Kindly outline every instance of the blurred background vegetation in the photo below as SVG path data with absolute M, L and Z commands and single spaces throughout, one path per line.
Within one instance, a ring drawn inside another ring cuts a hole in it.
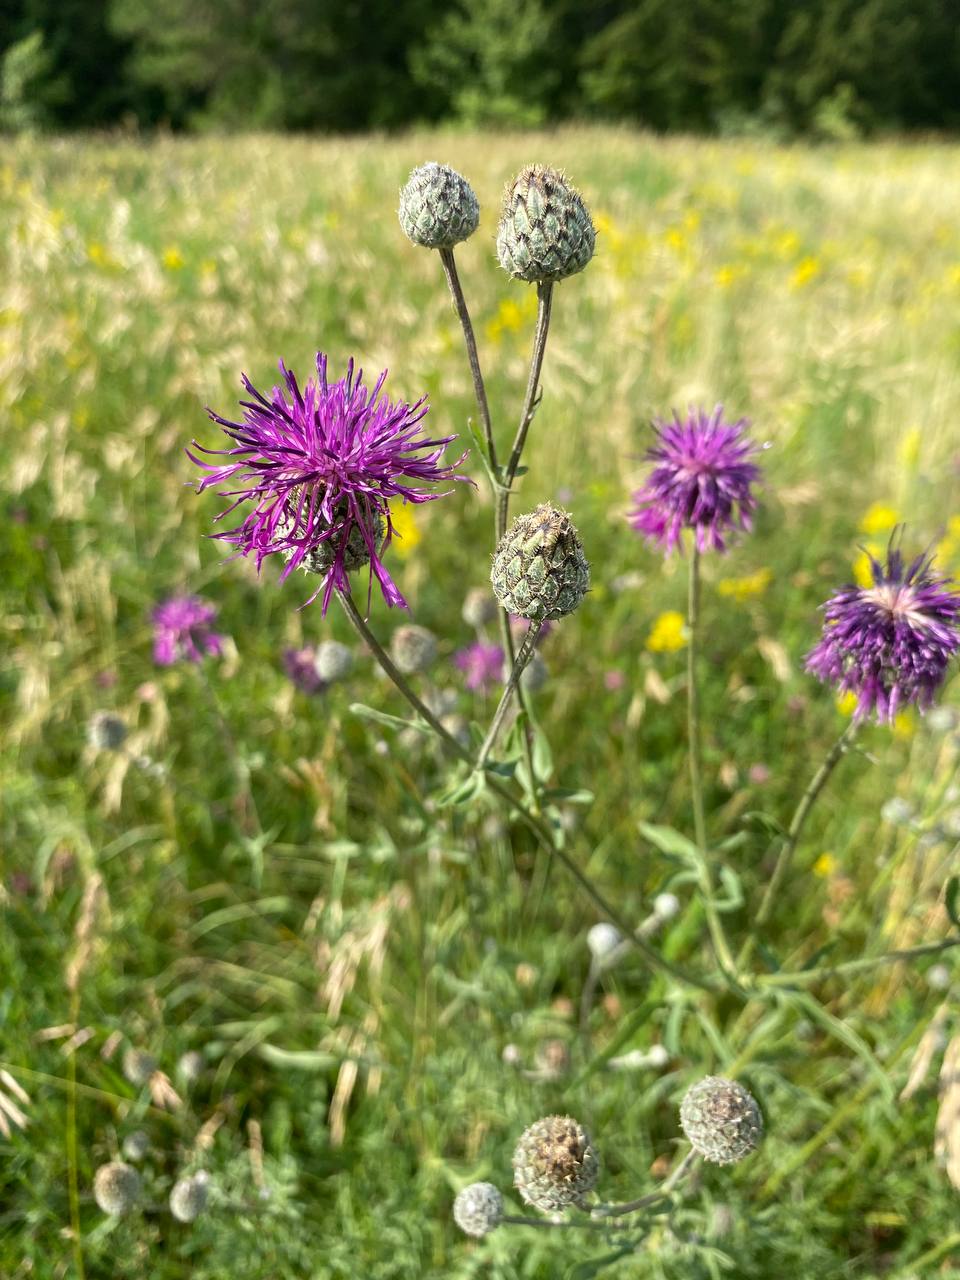
M 0 10 L 0 127 L 4 129 L 134 127 L 356 131 L 444 121 L 523 126 L 574 119 L 638 122 L 656 129 L 849 137 L 878 130 L 944 130 L 960 124 L 960 31 L 955 0 L 521 0 L 462 0 L 442 5 L 426 0 L 9 0 Z

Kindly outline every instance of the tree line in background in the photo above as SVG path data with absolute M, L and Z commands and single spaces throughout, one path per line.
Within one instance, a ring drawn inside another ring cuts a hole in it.
M 840 138 L 881 129 L 951 129 L 960 125 L 960 0 L 537 0 L 290 0 L 3 0 L 0 4 L 0 129 L 129 127 L 360 130 L 450 120 L 476 125 L 531 125 L 574 118 L 632 121 L 660 130 L 764 131 L 786 136 L 804 133 Z

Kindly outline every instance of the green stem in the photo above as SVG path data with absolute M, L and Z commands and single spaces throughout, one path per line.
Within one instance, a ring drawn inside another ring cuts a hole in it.
M 754 921 L 754 931 L 744 944 L 737 962 L 742 966 L 749 958 L 755 945 L 756 933 L 767 922 L 770 917 L 808 817 L 836 767 L 855 737 L 859 727 L 856 721 L 851 721 L 834 744 L 808 785 L 793 815 Z
M 519 684 L 515 690 L 523 714 L 521 739 L 527 775 L 530 781 L 529 798 L 535 812 L 539 812 L 539 804 L 536 788 L 536 780 L 533 764 L 533 741 L 530 710 L 528 704 L 528 695 Z M 499 612 L 499 621 L 501 641 L 506 661 L 512 671 L 516 661 L 516 653 L 508 612 L 501 608 Z
M 439 252 L 446 278 L 460 322 L 472 375 L 476 400 L 485 436 L 489 466 L 494 476 L 498 476 L 498 464 L 489 406 L 480 364 L 474 331 L 460 281 L 452 248 L 441 248 Z
M 687 714 L 688 748 L 695 840 L 700 856 L 700 882 L 709 932 L 720 968 L 729 977 L 735 977 L 736 967 L 715 902 L 713 881 L 707 839 L 702 776 L 702 735 L 698 676 L 700 629 L 700 552 L 695 542 L 691 552 L 688 582 Z
M 488 731 L 477 758 L 477 768 L 482 770 L 495 743 L 507 713 L 512 696 L 530 659 L 539 633 L 540 625 L 539 621 L 531 621 L 527 633 L 513 663 L 508 680 Z M 531 774 L 531 787 L 536 781 Z
M 679 1182 L 695 1167 L 699 1159 L 696 1150 L 690 1149 L 676 1168 L 655 1191 L 630 1202 L 597 1206 L 591 1211 L 593 1216 L 599 1218 L 625 1215 L 652 1207 L 664 1199 L 668 1199 Z
M 511 488 L 520 463 L 529 427 L 536 409 L 536 398 L 548 334 L 552 308 L 553 283 L 548 282 L 538 284 L 538 311 L 533 350 L 527 388 L 519 423 L 498 496 L 497 517 L 497 528 L 498 540 L 506 532 Z
M 77 1280 L 84 1280 L 85 1274 L 79 1204 L 77 1121 L 77 1099 L 76 1054 L 71 1052 L 68 1058 L 67 1077 L 67 1125 L 66 1140 L 68 1172 L 68 1188 L 73 1256 Z M 75 990 L 71 993 L 70 1022 L 76 1027 L 79 1020 L 79 992 Z
M 664 958 L 639 936 L 616 908 L 609 902 L 556 839 L 550 828 L 539 815 L 530 812 L 519 798 L 498 778 L 487 770 L 485 777 L 487 787 L 513 810 L 544 848 L 555 855 L 604 915 L 646 956 L 652 966 L 668 974 L 678 981 L 705 991 L 717 990 L 717 983 L 687 972 Z M 348 594 L 337 592 L 348 619 L 381 667 L 405 699 L 434 731 L 448 750 L 473 768 L 474 762 L 470 752 L 454 738 L 416 695 L 371 631 Z
M 870 970 L 887 964 L 909 961 L 920 957 L 938 954 L 960 945 L 960 937 L 954 937 L 935 943 L 921 944 L 911 948 L 894 950 L 879 956 L 861 958 L 836 965 L 785 973 L 781 972 L 757 976 L 752 982 L 758 987 L 781 987 L 812 984 L 832 978 Z

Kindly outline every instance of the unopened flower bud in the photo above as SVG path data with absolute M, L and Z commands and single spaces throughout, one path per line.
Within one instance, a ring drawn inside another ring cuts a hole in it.
M 94 1183 L 94 1197 L 97 1204 L 104 1213 L 113 1216 L 120 1216 L 130 1211 L 136 1204 L 140 1197 L 141 1181 L 139 1174 L 131 1165 L 122 1162 L 114 1161 L 100 1167 L 95 1174 Z
M 169 1196 L 169 1207 L 174 1218 L 183 1223 L 193 1222 L 203 1211 L 206 1205 L 208 1190 L 207 1178 L 198 1174 L 194 1176 L 181 1178 L 174 1185 Z
M 144 1159 L 150 1149 L 150 1141 L 148 1136 L 142 1129 L 132 1132 L 125 1137 L 122 1144 L 122 1153 L 127 1160 L 138 1161 Z
M 680 1109 L 681 1126 L 695 1150 L 710 1162 L 725 1166 L 737 1162 L 757 1148 L 763 1133 L 762 1115 L 756 1101 L 746 1088 L 737 1082 L 718 1077 L 708 1076 L 691 1087 L 683 1098 Z
M 665 892 L 657 895 L 654 900 L 653 906 L 654 912 L 662 921 L 667 921 L 673 918 L 679 913 L 680 907 L 679 899 L 672 893 Z
M 345 678 L 351 671 L 353 664 L 353 652 L 346 644 L 333 640 L 324 640 L 316 647 L 314 665 L 317 674 L 324 683 L 332 683 Z
M 557 170 L 538 165 L 524 167 L 506 191 L 497 236 L 497 254 L 501 265 L 512 277 L 528 282 L 555 282 L 582 271 L 593 256 L 595 245 L 595 228 L 581 196 Z
M 602 961 L 609 957 L 620 945 L 623 940 L 620 930 L 612 924 L 607 922 L 602 922 L 592 926 L 587 935 L 587 945 L 591 954 L 596 961 Z
M 497 618 L 497 605 L 487 588 L 473 588 L 467 594 L 463 602 L 462 613 L 463 620 L 469 625 L 478 629 L 490 624 Z
M 578 532 L 567 514 L 549 504 L 543 504 L 530 513 L 519 516 L 500 541 L 494 556 L 491 578 L 494 592 L 503 607 L 527 621 L 556 620 L 573 612 L 581 602 L 589 587 L 590 573 Z
M 401 672 L 405 674 L 421 673 L 431 666 L 437 655 L 437 640 L 433 633 L 421 626 L 411 624 L 399 627 L 392 635 L 390 647 L 390 655 Z
M 454 1201 L 453 1214 L 456 1224 L 468 1235 L 478 1237 L 484 1236 L 498 1226 L 504 1216 L 504 1205 L 501 1193 L 494 1185 L 486 1182 L 479 1182 L 468 1185 L 460 1191 Z
M 429 162 L 413 170 L 400 195 L 399 218 L 403 231 L 414 244 L 431 249 L 451 248 L 473 234 L 479 224 L 479 203 L 469 183 L 454 168 L 434 162 Z
M 514 1181 L 523 1201 L 546 1212 L 553 1212 L 574 1204 L 580 1204 L 595 1185 L 599 1174 L 599 1158 L 587 1132 L 572 1118 L 564 1116 L 552 1116 L 539 1120 L 523 1132 L 513 1156 Z
M 156 1060 L 151 1054 L 130 1047 L 124 1054 L 122 1062 L 123 1075 L 129 1083 L 137 1087 L 142 1087 L 148 1083 L 158 1068 Z

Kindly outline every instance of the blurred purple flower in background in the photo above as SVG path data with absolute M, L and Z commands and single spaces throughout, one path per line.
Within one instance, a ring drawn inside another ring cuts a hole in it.
M 654 424 L 658 442 L 647 451 L 646 459 L 655 464 L 642 488 L 633 493 L 637 508 L 628 518 L 636 531 L 668 553 L 681 548 L 682 529 L 693 529 L 698 550 L 726 551 L 725 535 L 736 529 L 749 530 L 756 500 L 750 489 L 760 476 L 760 468 L 751 460 L 759 447 L 742 434 L 748 420 L 724 423 L 720 405 L 711 414 L 693 409 L 683 423 L 676 415 L 673 422 Z
M 241 402 L 244 420 L 238 424 L 207 410 L 231 440 L 230 448 L 215 451 L 193 443 L 199 454 L 228 458 L 228 462 L 211 464 L 187 450 L 191 460 L 208 471 L 197 486 L 198 492 L 229 481 L 237 487 L 219 490 L 220 496 L 233 500 L 217 519 L 222 519 L 246 502 L 252 504 L 239 526 L 215 536 L 237 548 L 236 555 L 255 555 L 258 572 L 266 556 L 280 552 L 286 561 L 281 582 L 298 566 L 323 576 L 309 603 L 322 591 L 322 609 L 325 614 L 334 590 L 349 591 L 349 572 L 370 563 L 369 591 L 376 576 L 388 606 L 406 603 L 380 558 L 393 534 L 389 500 L 420 503 L 443 496 L 416 485 L 468 478 L 453 474 L 465 455 L 449 466 L 441 462 L 445 447 L 457 437 L 426 438 L 418 426 L 427 412 L 425 396 L 412 405 L 380 396 L 388 371 L 382 373 L 371 391 L 363 385 L 363 375 L 350 359 L 344 379 L 328 383 L 326 355 L 317 354 L 317 379 L 310 378 L 301 390 L 294 375 L 280 362 L 283 385 L 274 387 L 268 400 L 242 375 L 243 386 L 253 399 Z
M 889 550 L 885 565 L 870 556 L 873 579 L 872 586 L 845 585 L 824 604 L 825 624 L 820 642 L 806 657 L 806 669 L 822 681 L 858 696 L 854 716 L 861 719 L 874 712 L 877 722 L 891 721 L 902 707 L 913 703 L 921 710 L 928 709 L 945 678 L 950 660 L 960 649 L 960 601 L 951 579 L 933 574 L 929 557 L 919 556 L 907 567 L 900 550 Z
M 316 665 L 316 651 L 313 646 L 307 646 L 299 649 L 285 648 L 282 657 L 283 664 L 286 675 L 299 690 L 309 695 L 322 691 L 326 686 L 319 674 Z
M 484 691 L 501 683 L 503 677 L 504 653 L 499 645 L 477 642 L 457 652 L 454 656 L 455 665 L 465 674 L 465 686 L 469 691 Z
M 225 637 L 210 630 L 218 611 L 216 606 L 196 596 L 175 596 L 157 605 L 152 614 L 154 629 L 154 662 L 165 667 L 181 660 L 200 662 L 205 655 L 220 657 Z

